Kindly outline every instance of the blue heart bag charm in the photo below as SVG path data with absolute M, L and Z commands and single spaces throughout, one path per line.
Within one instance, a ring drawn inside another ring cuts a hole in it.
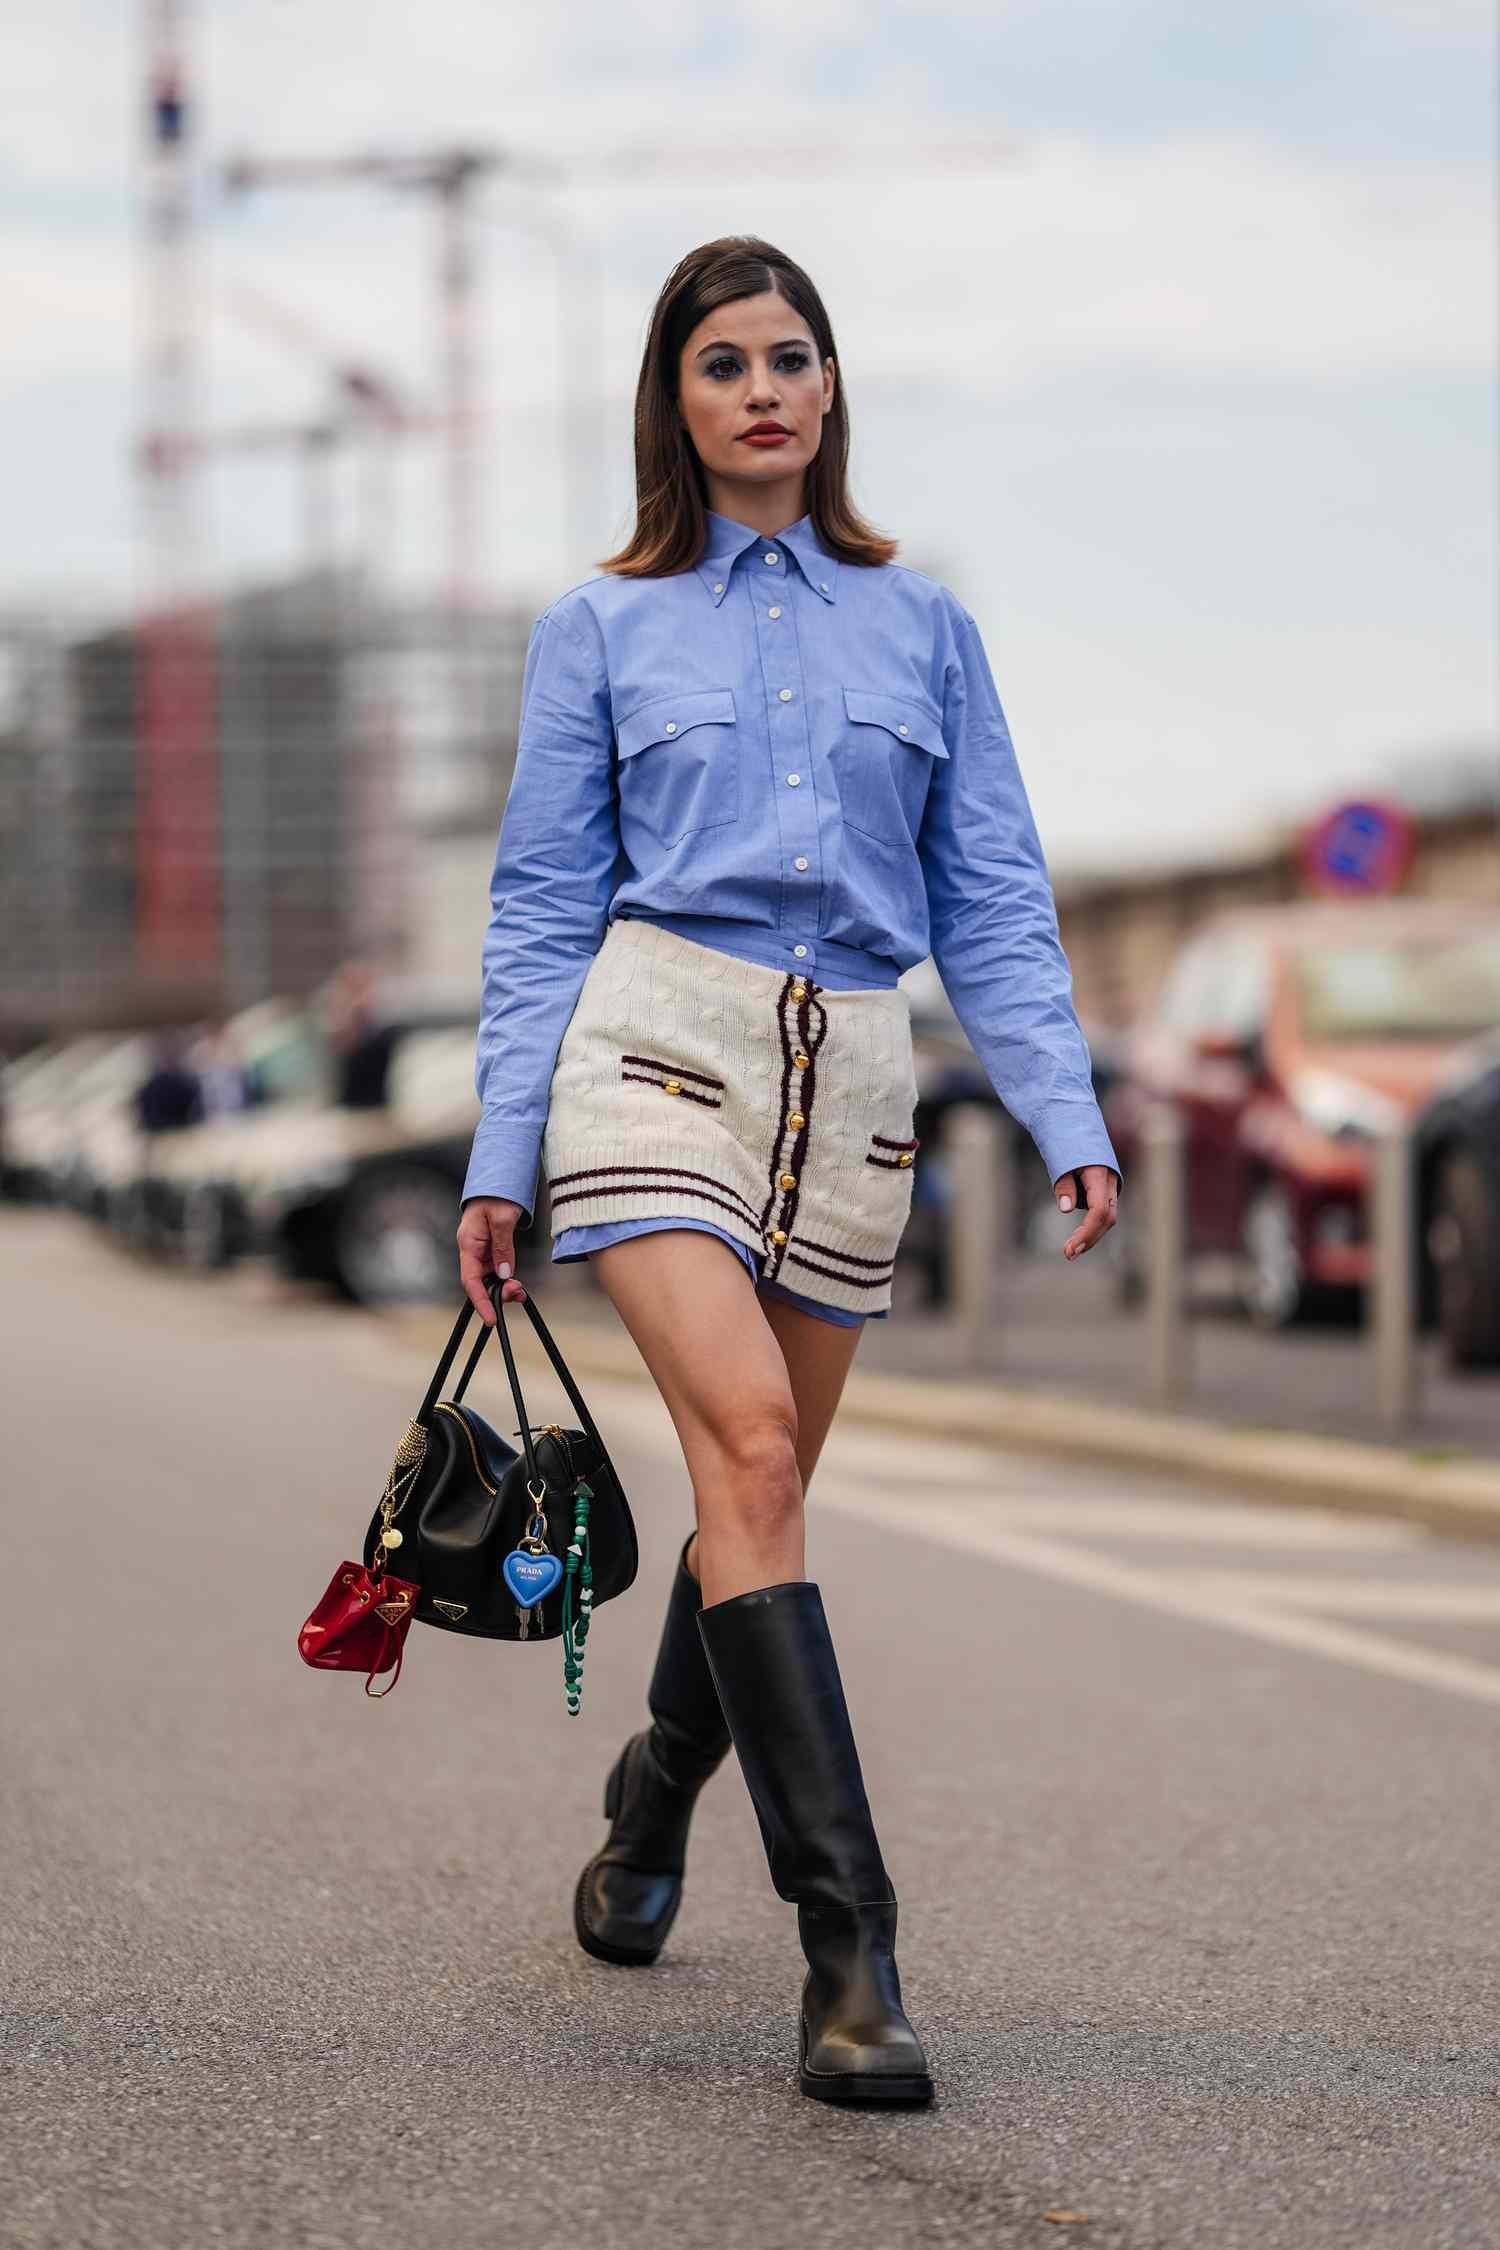
M 535 1554 L 523 1548 L 509 1553 L 502 1566 L 502 1576 L 516 1603 L 525 1609 L 538 1604 L 553 1592 L 563 1577 L 563 1565 L 552 1553 Z

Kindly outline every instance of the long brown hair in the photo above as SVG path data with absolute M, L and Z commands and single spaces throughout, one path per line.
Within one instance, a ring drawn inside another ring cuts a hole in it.
M 669 575 L 691 568 L 701 556 L 705 537 L 706 488 L 702 464 L 677 411 L 678 368 L 682 347 L 699 323 L 717 306 L 775 289 L 805 322 L 815 341 L 819 363 L 832 356 L 836 372 L 834 396 L 805 479 L 805 508 L 822 543 L 841 560 L 868 566 L 888 563 L 897 552 L 897 542 L 878 533 L 856 510 L 848 490 L 849 425 L 841 373 L 828 314 L 810 277 L 791 258 L 760 237 L 737 235 L 716 239 L 688 253 L 667 277 L 654 307 L 641 364 L 635 403 L 636 526 L 625 546 L 598 564 L 600 570 L 626 577 Z

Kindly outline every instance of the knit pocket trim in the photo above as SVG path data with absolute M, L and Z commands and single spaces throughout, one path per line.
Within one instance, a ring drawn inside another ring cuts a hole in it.
M 707 1074 L 655 1057 L 627 1054 L 621 1056 L 621 1080 L 654 1085 L 662 1092 L 710 1108 L 721 1108 L 725 1083 Z
M 916 1152 L 921 1145 L 920 1137 L 899 1140 L 873 1134 L 864 1162 L 877 1168 L 896 1170 L 911 1170 Z

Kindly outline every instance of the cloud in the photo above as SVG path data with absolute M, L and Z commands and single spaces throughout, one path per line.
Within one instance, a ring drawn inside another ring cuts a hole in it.
M 1493 292 L 1478 283 L 1495 258 L 1495 218 L 1485 177 L 1464 167 L 1421 164 L 1383 168 L 1302 158 L 1248 139 L 1198 134 L 1134 149 L 1104 148 L 1057 136 L 1033 145 L 1032 160 L 1009 180 L 955 199 L 928 187 L 880 203 L 878 273 L 894 279 L 883 304 L 867 295 L 848 325 L 862 356 L 875 365 L 894 357 L 913 374 L 935 357 L 969 391 L 1033 380 L 1052 370 L 1122 367 L 1324 381 L 1402 371 L 1480 372 L 1494 364 Z M 919 314 L 903 326 L 894 311 L 903 296 Z

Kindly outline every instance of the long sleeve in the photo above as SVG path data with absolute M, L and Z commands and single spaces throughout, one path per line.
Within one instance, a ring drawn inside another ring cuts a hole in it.
M 575 624 L 553 608 L 541 614 L 532 630 L 524 669 L 515 771 L 502 817 L 490 890 L 492 910 L 483 945 L 483 986 L 474 1078 L 482 1110 L 461 1197 L 500 1196 L 524 1205 L 529 1223 L 534 1207 L 551 1078 L 562 1039 L 587 972 L 605 934 L 619 848 L 618 806 L 612 771 L 612 728 L 606 659 L 596 624 L 584 606 Z
M 956 1014 L 1002 1103 L 1034 1140 L 1053 1182 L 1070 1169 L 1094 1162 L 1121 1169 L 1093 1091 L 1090 1053 L 1073 1005 L 1071 971 L 1062 947 L 1049 874 L 1006 721 L 977 626 L 966 610 L 957 611 L 955 649 L 945 680 L 944 740 L 950 755 L 936 762 L 918 843 L 928 902 L 933 958 Z

